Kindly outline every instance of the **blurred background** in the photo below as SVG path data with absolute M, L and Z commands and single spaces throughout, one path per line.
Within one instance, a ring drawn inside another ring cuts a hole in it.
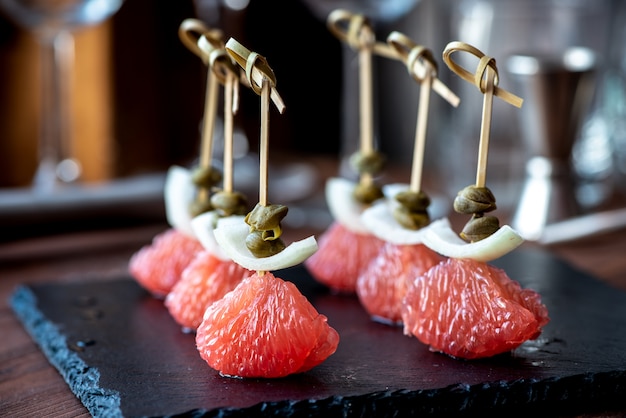
M 406 0 L 408 6 L 397 14 L 384 15 L 404 0 L 343 1 L 267 0 L 234 1 L 206 0 L 181 0 L 173 1 L 125 0 L 117 13 L 102 23 L 75 31 L 75 67 L 71 103 L 77 115 L 71 125 L 74 141 L 71 149 L 83 167 L 80 182 L 100 182 L 164 172 L 173 164 L 191 165 L 199 153 L 200 129 L 205 96 L 206 66 L 179 41 L 177 30 L 184 18 L 197 17 L 266 57 L 278 80 L 277 87 L 288 108 L 283 116 L 274 111 L 271 120 L 271 158 L 294 162 L 337 157 L 354 134 L 356 122 L 345 109 L 356 109 L 356 97 L 350 97 L 345 88 L 357 57 L 328 32 L 323 18 L 325 11 L 337 7 L 376 10 L 375 29 L 381 42 L 395 29 L 432 50 L 439 61 L 439 76 L 462 100 L 457 110 L 438 97 L 432 98 L 424 177 L 442 194 L 454 196 L 458 190 L 474 182 L 482 96 L 475 88 L 450 72 L 440 58 L 445 46 L 452 40 L 464 40 L 497 59 L 501 86 L 523 98 L 525 94 L 506 71 L 505 60 L 514 53 L 556 53 L 574 45 L 592 48 L 597 59 L 594 68 L 594 86 L 574 129 L 571 155 L 576 185 L 577 200 L 583 210 L 596 210 L 626 192 L 626 113 L 625 2 L 614 0 Z M 37 152 L 39 72 L 37 46 L 32 34 L 2 14 L 0 24 L 0 189 L 29 188 L 38 164 Z M 409 168 L 415 131 L 419 89 L 402 64 L 379 57 L 375 58 L 375 126 L 377 142 L 396 172 Z M 520 125 L 520 110 L 495 99 L 487 180 L 502 208 L 515 209 L 526 176 L 525 165 L 530 156 Z M 252 152 L 256 148 L 259 124 L 258 96 L 242 88 L 240 112 L 235 118 Z
M 72 128 L 76 139 L 76 152 L 84 167 L 83 179 L 87 181 L 107 179 L 166 169 L 172 164 L 184 164 L 195 158 L 199 150 L 200 126 L 204 102 L 206 70 L 200 59 L 184 47 L 178 37 L 178 27 L 184 19 L 197 16 L 193 1 L 154 2 L 146 0 L 127 0 L 111 19 L 94 27 L 82 28 L 75 32 L 75 57 L 77 66 L 74 72 L 73 105 L 78 113 Z M 289 109 L 285 117 L 272 118 L 272 146 L 284 151 L 329 153 L 337 150 L 338 102 L 340 69 L 337 62 L 340 47 L 325 30 L 324 24 L 309 16 L 298 1 L 265 2 L 256 0 L 243 11 L 232 11 L 227 8 L 220 14 L 226 32 L 247 46 L 266 56 L 277 75 L 281 93 Z M 32 35 L 3 15 L 0 21 L 0 119 L 0 164 L 3 168 L 0 178 L 0 187 L 29 186 L 37 166 L 38 50 Z M 240 125 L 258 131 L 258 96 L 242 93 Z M 314 123 L 311 114 L 323 117 L 325 123 Z M 280 18 L 279 12 L 289 13 L 290 19 Z M 308 51 L 293 54 L 294 48 Z M 321 103 L 322 94 L 328 98 Z

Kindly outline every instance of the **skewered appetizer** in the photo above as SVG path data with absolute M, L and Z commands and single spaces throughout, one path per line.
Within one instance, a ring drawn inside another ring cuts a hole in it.
M 203 151 L 199 165 L 191 171 L 179 166 L 171 167 L 167 175 L 164 190 L 164 197 L 167 220 L 171 228 L 156 236 L 151 244 L 145 246 L 133 255 L 129 263 L 129 271 L 139 284 L 152 293 L 155 297 L 164 298 L 179 280 L 183 271 L 203 248 L 191 227 L 191 220 L 194 216 L 212 209 L 210 201 L 210 190 L 222 180 L 222 174 L 211 165 L 211 153 L 215 108 L 207 105 L 204 117 L 205 123 L 203 134 Z M 211 37 L 221 37 L 221 32 L 209 28 L 196 19 L 187 19 L 179 29 L 179 36 L 185 45 L 202 57 L 202 52 L 198 49 L 195 39 L 204 34 Z M 210 76 L 207 88 L 207 100 L 210 104 L 217 99 L 214 78 Z
M 410 184 L 403 187 L 399 185 L 386 187 L 388 198 L 379 202 L 363 212 L 362 219 L 371 232 L 386 243 L 357 279 L 356 292 L 360 302 L 373 319 L 387 323 L 402 323 L 402 302 L 406 293 L 407 283 L 442 261 L 443 257 L 422 243 L 422 235 L 430 224 L 430 217 L 427 209 L 430 204 L 430 198 L 421 188 L 424 155 L 430 94 L 430 89 L 435 89 L 440 95 L 454 106 L 458 105 L 459 99 L 440 82 L 436 75 L 437 65 L 430 50 L 416 44 L 405 35 L 399 32 L 393 32 L 387 37 L 387 42 L 391 49 L 397 53 L 397 58 L 405 64 L 409 73 L 421 86 L 421 91 L 417 119 Z
M 187 19 L 180 25 L 180 38 L 207 63 L 209 69 L 207 99 L 207 112 L 205 119 L 213 119 L 215 112 L 216 90 L 220 83 L 224 85 L 224 131 L 223 184 L 221 189 L 214 187 L 210 198 L 211 210 L 195 217 L 191 222 L 191 227 L 204 249 L 189 264 L 183 271 L 180 279 L 172 288 L 165 300 L 164 304 L 174 319 L 182 326 L 184 331 L 194 332 L 202 321 L 204 313 L 207 307 L 233 289 L 252 272 L 232 261 L 216 242 L 212 232 L 219 222 L 241 220 L 247 211 L 247 201 L 244 195 L 233 190 L 233 118 L 238 108 L 238 99 L 239 67 L 235 64 L 227 53 L 220 33 L 204 29 L 196 38 L 195 33 L 202 23 L 194 19 Z M 206 128 L 202 144 L 202 160 L 210 160 L 206 156 L 212 153 L 213 125 L 212 121 Z
M 281 237 L 282 231 L 281 221 L 287 214 L 287 206 L 269 203 L 267 193 L 268 178 L 267 165 L 268 155 L 270 98 L 282 113 L 284 106 L 276 88 L 275 76 L 264 57 L 247 49 L 232 37 L 226 44 L 226 50 L 241 67 L 246 69 L 247 82 L 261 98 L 261 118 L 259 203 L 240 221 L 218 222 L 213 236 L 227 254 L 239 265 L 255 272 L 240 282 L 236 288 L 209 306 L 196 333 L 196 344 L 201 357 L 223 376 L 236 377 L 274 378 L 307 371 L 321 363 L 336 350 L 340 336 L 327 322 L 327 318 L 318 312 L 293 284 L 274 276 L 271 272 L 301 263 L 318 249 L 314 236 L 285 245 Z
M 500 226 L 497 217 L 484 215 L 496 208 L 495 197 L 485 185 L 487 150 L 492 101 L 495 96 L 519 107 L 522 100 L 499 87 L 495 60 L 472 46 L 461 42 L 451 42 L 445 49 L 443 57 L 447 65 L 462 78 L 475 84 L 484 95 L 483 117 L 476 184 L 463 189 L 455 199 L 454 208 L 457 212 L 473 215 L 459 237 L 452 230 L 449 223 L 441 222 L 428 228 L 423 235 L 423 241 L 426 246 L 449 258 L 415 279 L 409 284 L 404 301 L 402 314 L 405 335 L 414 336 L 434 350 L 457 358 L 470 359 L 488 357 L 513 350 L 527 340 L 538 338 L 543 327 L 549 320 L 547 308 L 542 304 L 540 295 L 532 289 L 523 289 L 502 270 L 487 263 L 513 250 L 524 241 L 509 225 Z M 468 52 L 480 59 L 475 76 L 451 60 L 451 54 L 459 51 Z
M 360 99 L 360 149 L 351 156 L 351 165 L 359 175 L 358 183 L 342 178 L 333 178 L 328 181 L 326 187 L 326 200 L 333 218 L 333 223 L 319 238 L 319 250 L 305 262 L 305 266 L 314 278 L 334 291 L 341 293 L 355 294 L 357 277 L 378 253 L 384 242 L 375 236 L 362 223 L 360 219 L 361 212 L 383 196 L 382 188 L 376 184 L 373 178 L 381 172 L 384 164 L 384 157 L 374 149 L 372 107 L 372 51 L 378 52 L 376 39 L 370 23 L 365 16 L 353 14 L 345 10 L 339 9 L 331 13 L 327 18 L 328 29 L 341 40 L 349 44 L 359 54 Z

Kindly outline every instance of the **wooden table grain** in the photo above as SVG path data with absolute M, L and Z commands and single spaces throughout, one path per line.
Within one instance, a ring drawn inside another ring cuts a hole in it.
M 165 223 L 156 222 L 150 224 L 109 229 L 80 231 L 71 233 L 25 239 L 0 244 L 0 416 L 15 417 L 47 416 L 70 417 L 87 417 L 89 413 L 71 391 L 59 373 L 49 363 L 34 341 L 27 333 L 11 309 L 9 299 L 16 286 L 21 283 L 66 282 L 112 279 L 126 274 L 129 258 L 141 246 L 150 242 L 155 235 L 168 227 Z M 580 269 L 617 288 L 626 290 L 626 231 L 617 231 L 573 242 L 561 243 L 544 249 Z

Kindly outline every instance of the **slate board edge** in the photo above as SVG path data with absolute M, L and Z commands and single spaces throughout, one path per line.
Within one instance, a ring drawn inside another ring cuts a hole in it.
M 13 310 L 22 323 L 27 332 L 39 346 L 50 363 L 57 369 L 72 391 L 94 417 L 105 416 L 110 417 L 123 416 L 120 406 L 121 402 L 120 394 L 116 391 L 99 387 L 100 374 L 98 370 L 87 365 L 77 354 L 69 348 L 66 339 L 55 324 L 46 318 L 38 308 L 36 295 L 26 286 L 21 285 L 16 288 L 11 298 L 10 303 Z
M 350 417 L 355 416 L 397 417 L 426 416 L 472 416 L 478 412 L 483 416 L 498 416 L 505 412 L 510 416 L 519 416 L 557 409 L 563 414 L 602 411 L 623 407 L 626 393 L 626 369 L 608 372 L 579 374 L 565 377 L 541 379 L 524 379 L 483 383 L 474 385 L 458 384 L 436 389 L 383 391 L 353 396 L 336 396 L 320 399 L 262 402 L 247 408 L 216 408 L 211 410 L 197 409 L 170 416 L 184 418 L 271 416 L 295 417 L 334 416 Z M 19 285 L 10 299 L 11 307 L 29 334 L 40 347 L 50 363 L 59 371 L 71 390 L 94 417 L 123 417 L 119 392 L 99 387 L 99 371 L 89 366 L 69 347 L 65 338 L 54 323 L 46 318 L 37 306 L 37 298 L 29 286 Z

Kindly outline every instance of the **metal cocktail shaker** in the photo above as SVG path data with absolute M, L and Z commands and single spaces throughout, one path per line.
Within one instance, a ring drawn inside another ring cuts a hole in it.
M 582 121 L 592 100 L 595 81 L 596 57 L 591 49 L 580 47 L 567 48 L 561 55 L 529 55 L 519 54 L 509 57 L 506 64 L 507 72 L 517 85 L 517 90 L 524 99 L 524 105 L 519 112 L 521 136 L 527 153 L 526 176 L 520 199 L 511 224 L 525 239 L 536 240 L 540 238 L 546 225 L 578 215 L 581 210 L 576 198 L 574 173 L 571 158 L 573 146 Z

